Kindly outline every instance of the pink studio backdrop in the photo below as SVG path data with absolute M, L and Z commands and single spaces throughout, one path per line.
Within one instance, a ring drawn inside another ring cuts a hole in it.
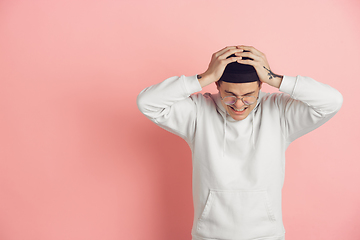
M 89 240 L 106 239 L 151 240 L 190 239 L 193 214 L 191 182 L 192 167 L 190 149 L 182 139 L 158 127 L 143 116 L 136 107 L 136 97 L 142 89 L 172 76 L 195 75 L 206 70 L 212 54 L 226 46 L 242 44 L 251 45 L 265 53 L 272 69 L 276 74 L 309 76 L 337 89 L 343 94 L 344 104 L 339 113 L 326 124 L 292 143 L 287 151 L 286 174 L 283 192 L 283 207 L 286 238 L 290 240 L 353 240 L 360 239 L 359 221 L 360 217 L 359 104 L 360 8 L 360 2 L 347 0 L 251 1 L 175 1 L 159 0 L 155 1 L 35 0 L 1 0 L 0 8 L 0 240 Z M 203 91 L 215 92 L 215 86 L 207 86 Z M 265 86 L 263 91 L 277 91 L 271 87 Z

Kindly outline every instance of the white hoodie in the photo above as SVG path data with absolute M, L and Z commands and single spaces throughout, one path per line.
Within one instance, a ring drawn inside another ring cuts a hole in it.
M 285 151 L 292 141 L 324 124 L 340 110 L 343 100 L 341 93 L 328 85 L 316 81 L 308 77 L 299 76 L 294 77 L 284 76 L 279 90 L 284 93 L 265 93 L 261 91 L 256 106 L 245 120 L 235 121 L 223 108 L 219 94 L 201 93 L 193 94 L 202 90 L 196 75 L 187 77 L 183 75 L 168 78 L 162 82 L 144 89 L 138 96 L 137 101 L 138 107 L 143 114 L 159 126 L 183 138 L 188 144 L 192 150 L 193 182 L 192 187 L 193 193 L 194 215 L 192 233 L 192 240 L 285 240 L 285 231 L 282 220 L 281 196 L 285 173 Z

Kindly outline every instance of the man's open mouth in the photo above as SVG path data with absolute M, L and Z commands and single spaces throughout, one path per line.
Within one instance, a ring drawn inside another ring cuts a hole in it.
M 244 107 L 240 109 L 238 109 L 232 106 L 229 107 L 231 108 L 235 111 L 233 112 L 237 112 L 240 113 L 245 111 L 248 107 Z

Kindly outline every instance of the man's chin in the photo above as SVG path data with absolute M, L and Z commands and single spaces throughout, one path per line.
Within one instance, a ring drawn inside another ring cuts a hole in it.
M 234 120 L 238 121 L 243 120 L 249 115 L 248 111 L 250 110 L 248 109 L 247 108 L 243 114 L 236 114 L 229 106 L 228 108 L 228 113 Z
M 243 115 L 242 115 L 228 114 L 235 120 L 238 121 L 244 120 L 248 115 L 249 114 Z

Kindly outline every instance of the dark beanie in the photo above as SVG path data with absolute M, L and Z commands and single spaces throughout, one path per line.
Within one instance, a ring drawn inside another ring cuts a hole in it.
M 259 80 L 257 73 L 254 67 L 250 65 L 238 63 L 237 61 L 235 62 L 228 63 L 224 70 L 223 74 L 220 78 L 219 80 L 226 82 L 233 83 L 241 83 L 254 82 Z M 233 54 L 226 58 L 234 57 L 238 57 L 234 54 Z M 245 60 L 249 59 L 253 59 L 246 57 L 241 58 Z

